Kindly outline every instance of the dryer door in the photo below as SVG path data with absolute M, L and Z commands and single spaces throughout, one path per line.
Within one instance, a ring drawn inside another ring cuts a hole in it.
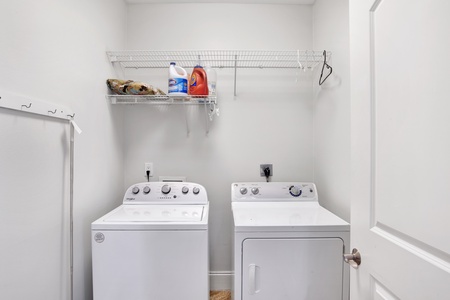
M 276 299 L 291 300 L 343 300 L 343 273 L 344 265 L 342 256 L 344 243 L 340 238 L 297 238 L 293 239 L 246 239 L 243 243 L 242 288 L 242 300 L 272 300 Z

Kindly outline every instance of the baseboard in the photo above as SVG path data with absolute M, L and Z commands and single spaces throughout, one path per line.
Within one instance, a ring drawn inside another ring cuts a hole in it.
M 233 272 L 229 271 L 211 271 L 210 274 L 210 290 L 230 290 L 232 285 Z

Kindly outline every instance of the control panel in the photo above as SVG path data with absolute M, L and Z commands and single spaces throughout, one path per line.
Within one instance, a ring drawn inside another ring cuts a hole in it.
M 232 201 L 251 201 L 255 202 L 284 201 L 288 202 L 299 201 L 318 201 L 317 191 L 314 183 L 302 182 L 249 182 L 245 183 L 232 183 Z
M 206 190 L 203 186 L 196 183 L 184 182 L 146 182 L 135 184 L 129 187 L 126 192 L 123 200 L 123 204 L 201 204 L 205 204 L 208 202 Z

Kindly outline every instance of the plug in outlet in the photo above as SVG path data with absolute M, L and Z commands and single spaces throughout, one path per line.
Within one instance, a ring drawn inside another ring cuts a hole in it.
M 273 176 L 273 165 L 271 164 L 260 164 L 260 176 L 262 177 L 266 177 Z
M 264 177 L 266 178 L 266 182 L 269 182 L 269 177 L 273 176 L 273 171 L 272 164 L 260 164 L 260 176 Z
M 145 177 L 147 177 L 147 172 L 149 172 L 149 177 L 153 177 L 154 175 L 153 167 L 153 163 L 145 163 Z

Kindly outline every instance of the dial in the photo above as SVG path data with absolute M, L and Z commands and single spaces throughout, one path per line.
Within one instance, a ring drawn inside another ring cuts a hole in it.
M 151 190 L 152 189 L 148 186 L 145 186 L 143 189 L 144 194 L 148 194 Z
M 161 189 L 161 191 L 163 194 L 167 194 L 170 193 L 171 189 L 171 187 L 167 185 L 163 185 Z
M 182 191 L 183 194 L 187 194 L 189 192 L 189 188 L 187 186 L 183 186 Z
M 247 194 L 247 188 L 244 187 L 240 189 L 240 193 L 243 195 Z
M 302 193 L 302 191 L 299 187 L 295 186 L 291 186 L 289 189 L 290 194 L 295 197 L 299 197 Z
M 259 192 L 259 188 L 254 187 L 254 188 L 251 189 L 251 191 L 253 195 L 257 195 Z
M 133 186 L 132 193 L 134 194 L 138 194 L 140 190 L 139 187 L 135 186 L 134 188 Z
M 199 194 L 200 190 L 198 187 L 194 187 L 193 189 L 193 193 L 195 194 Z

